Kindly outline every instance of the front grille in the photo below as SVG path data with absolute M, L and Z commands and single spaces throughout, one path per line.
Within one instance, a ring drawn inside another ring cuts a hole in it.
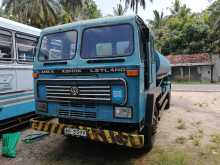
M 126 90 L 126 86 L 125 82 L 121 79 L 112 80 L 102 79 L 72 79 L 74 80 L 68 79 L 49 79 L 47 80 L 39 80 L 38 83 L 40 85 L 44 85 L 45 87 L 46 97 L 47 101 L 65 103 L 77 102 L 81 104 L 82 102 L 93 103 L 111 103 L 112 101 L 112 85 L 119 85 L 125 88 Z M 127 98 L 125 98 L 124 102 L 125 102 Z
M 74 118 L 75 117 L 90 118 L 96 118 L 96 112 L 79 111 L 75 110 L 61 110 L 63 109 L 59 110 L 59 116 L 62 117 L 70 117 Z
M 93 86 L 80 86 L 82 85 L 74 86 L 67 86 L 69 85 L 63 86 L 55 86 L 47 85 L 46 87 L 47 99 L 53 101 L 51 100 L 56 100 L 57 102 L 57 99 L 61 101 L 65 101 L 69 102 L 75 100 L 94 101 L 92 100 L 99 101 L 111 101 L 111 88 L 109 85 L 103 86 L 104 85 L 98 86 L 99 85 Z M 71 91 L 71 88 L 75 87 L 78 91 L 78 93 L 77 94 L 73 94 Z

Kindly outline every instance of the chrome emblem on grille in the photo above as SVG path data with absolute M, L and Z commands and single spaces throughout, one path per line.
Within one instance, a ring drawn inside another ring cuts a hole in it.
M 70 94 L 74 96 L 77 96 L 79 93 L 79 89 L 76 87 L 71 87 L 70 90 Z

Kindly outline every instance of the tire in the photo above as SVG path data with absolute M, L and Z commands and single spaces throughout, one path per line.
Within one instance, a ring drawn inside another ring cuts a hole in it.
M 154 143 L 156 131 L 157 131 L 157 128 L 159 120 L 159 112 L 156 106 L 156 104 L 154 108 L 154 113 L 152 117 L 153 119 L 151 123 L 150 124 L 146 124 L 143 131 L 144 137 L 144 146 L 143 148 L 145 152 L 149 152 L 152 148 Z
M 153 129 L 152 125 L 148 126 L 145 126 L 144 131 L 143 129 L 144 138 L 144 142 L 143 151 L 145 152 L 149 152 L 152 148 L 154 143 L 155 135 L 153 133 Z
M 171 92 L 169 92 L 167 96 L 167 100 L 168 100 L 166 107 L 165 105 L 165 110 L 168 110 L 170 108 L 171 100 Z

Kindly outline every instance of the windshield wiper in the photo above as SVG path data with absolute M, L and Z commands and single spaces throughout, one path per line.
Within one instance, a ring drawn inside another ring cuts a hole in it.
M 53 61 L 49 62 L 44 62 L 43 65 L 66 65 L 67 63 L 67 61 Z
M 123 58 L 112 58 L 110 59 L 91 59 L 87 60 L 87 63 L 106 63 L 119 62 L 123 62 L 126 60 Z

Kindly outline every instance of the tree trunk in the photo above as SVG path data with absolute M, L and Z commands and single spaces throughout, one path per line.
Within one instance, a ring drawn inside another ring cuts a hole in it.
M 136 6 L 135 13 L 137 16 L 138 12 L 138 2 L 136 2 Z

